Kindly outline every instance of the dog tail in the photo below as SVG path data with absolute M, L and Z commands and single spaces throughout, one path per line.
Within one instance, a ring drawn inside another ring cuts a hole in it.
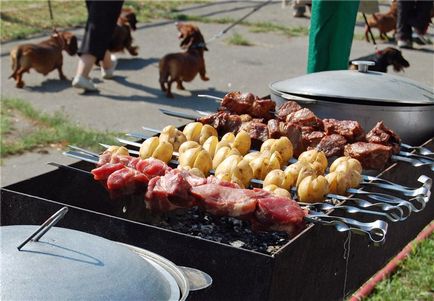
M 10 54 L 12 62 L 12 69 L 13 73 L 9 76 L 9 80 L 11 78 L 15 78 L 20 67 L 20 60 L 22 56 L 22 49 L 20 48 L 16 49 L 13 49 Z

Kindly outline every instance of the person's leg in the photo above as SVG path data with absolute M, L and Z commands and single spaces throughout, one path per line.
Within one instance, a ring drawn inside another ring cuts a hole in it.
M 431 14 L 431 10 L 433 5 L 433 1 L 416 1 L 415 6 L 415 17 L 412 24 L 414 28 L 413 40 L 417 43 L 423 45 L 432 44 L 432 41 L 425 35 L 427 31 L 430 22 Z
M 398 10 L 397 13 L 397 18 L 396 37 L 398 41 L 398 46 L 402 48 L 411 48 L 412 46 L 411 38 L 412 32 L 410 21 L 413 9 L 414 9 L 414 1 L 398 0 L 397 5 Z
M 107 50 L 105 53 L 104 57 L 101 61 L 100 63 L 101 67 L 101 73 L 103 78 L 105 79 L 109 79 L 113 78 L 114 74 L 114 71 L 117 65 L 117 59 L 115 55 L 110 53 L 111 52 Z

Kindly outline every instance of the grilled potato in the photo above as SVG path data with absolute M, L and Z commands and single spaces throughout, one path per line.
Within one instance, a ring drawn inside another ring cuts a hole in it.
M 141 159 L 146 159 L 152 156 L 153 153 L 158 146 L 159 144 L 159 138 L 157 137 L 151 137 L 147 139 L 142 143 L 142 144 L 139 151 L 139 155 Z
M 330 171 L 335 172 L 342 172 L 346 174 L 349 179 L 349 188 L 357 188 L 361 182 L 362 178 L 361 171 L 362 173 L 362 167 L 359 161 L 355 159 L 348 157 L 341 157 L 337 159 L 333 163 L 330 168 Z
M 215 158 L 214 157 L 216 151 L 216 147 L 218 143 L 218 137 L 214 136 L 210 136 L 202 145 L 205 150 L 210 154 L 211 158 Z
M 228 146 L 224 146 L 217 150 L 212 161 L 212 167 L 215 169 L 222 163 L 224 159 L 231 155 L 240 155 L 239 151 L 236 149 L 232 149 Z
M 298 161 L 298 162 L 290 165 L 283 171 L 291 184 L 291 186 L 295 186 L 298 187 L 299 183 L 306 177 L 311 175 L 316 177 L 317 173 L 317 172 L 312 165 L 312 164 L 306 162 Z
M 271 153 L 277 152 L 281 155 L 282 159 L 282 164 L 286 164 L 291 157 L 292 159 L 293 153 L 293 146 L 291 142 L 288 137 L 282 136 L 273 143 L 270 150 Z
M 291 198 L 291 195 L 289 191 L 285 189 L 281 188 L 276 185 L 272 184 L 270 184 L 262 188 L 265 190 L 271 192 L 276 195 L 279 196 Z
M 362 171 L 362 166 L 360 162 L 356 159 L 350 157 L 344 156 L 345 157 L 340 157 L 338 158 L 331 164 L 330 169 L 331 172 L 335 171 L 340 165 L 346 165 L 346 169 L 350 169 L 358 171 L 361 175 Z
M 195 159 L 193 166 L 190 167 L 195 168 L 196 168 L 200 170 L 204 175 L 208 175 L 212 167 L 212 161 L 211 157 L 207 151 L 203 149 L 201 149 L 198 153 Z
M 263 153 L 267 151 L 271 151 L 272 145 L 275 143 L 276 139 L 275 139 L 269 138 L 271 139 L 268 139 L 262 143 L 260 150 L 261 153 Z
M 203 126 L 202 123 L 198 122 L 193 122 L 188 124 L 184 127 L 184 128 L 183 132 L 186 137 L 188 141 L 194 141 L 199 143 L 199 140 L 201 132 Z
M 105 151 L 108 151 L 112 153 L 112 157 L 114 155 L 124 156 L 128 156 L 129 154 L 128 149 L 126 147 L 122 146 L 117 146 L 113 145 L 106 149 L 108 150 Z
M 194 167 L 194 163 L 197 156 L 201 150 L 201 147 L 197 147 L 195 148 L 191 148 L 186 150 L 181 153 L 180 154 L 178 159 L 179 163 L 179 165 L 184 166 L 186 166 L 192 168 Z
M 244 157 L 244 159 L 248 161 L 249 162 L 250 162 L 254 159 L 260 156 L 261 156 L 261 152 L 255 151 L 253 152 L 247 153 Z
M 263 187 L 270 185 L 275 185 L 278 187 L 289 190 L 294 182 L 292 176 L 289 174 L 285 174 L 285 172 L 279 169 L 274 169 L 269 172 L 266 176 L 263 182 Z
M 168 163 L 171 159 L 173 155 L 173 145 L 170 143 L 166 141 L 160 141 L 158 145 L 152 154 L 152 156 L 153 158 L 158 159 L 166 163 Z
M 247 154 L 250 149 L 251 145 L 251 139 L 250 135 L 246 132 L 244 131 L 240 131 L 235 137 L 232 143 L 232 148 L 235 148 L 243 155 Z
M 253 177 L 253 171 L 248 161 L 244 159 L 242 159 L 242 160 L 238 162 L 235 168 L 233 169 L 232 174 L 231 180 L 236 182 L 237 183 L 241 182 L 243 184 L 243 188 L 249 186 L 250 181 Z
M 235 137 L 234 133 L 230 132 L 229 132 L 222 136 L 221 141 L 224 141 L 228 143 L 228 144 L 232 144 L 234 142 L 235 138 Z
M 164 127 L 159 137 L 160 142 L 161 141 L 166 141 L 172 144 L 174 151 L 178 151 L 181 144 L 187 141 L 187 139 L 183 132 L 178 129 L 172 125 L 171 125 Z
M 329 186 L 328 182 L 324 176 L 321 175 L 317 177 L 311 176 L 306 177 L 302 180 L 297 189 L 297 193 L 298 195 L 299 201 L 307 203 L 321 202 L 325 199 L 325 195 L 329 192 Z
M 186 151 L 187 150 L 193 148 L 197 148 L 201 146 L 196 142 L 194 141 L 187 141 L 183 143 L 180 146 L 178 151 L 180 155 Z
M 234 170 L 236 166 L 242 159 L 242 157 L 238 155 L 231 155 L 227 157 L 216 167 L 215 171 L 215 175 L 223 174 L 228 175 L 224 177 L 226 178 L 231 178 L 233 173 L 233 168 Z
M 318 174 L 324 174 L 328 164 L 328 162 L 324 152 L 316 150 L 317 149 L 311 149 L 313 150 L 306 151 L 300 154 L 299 158 L 298 156 L 298 161 L 307 162 L 312 164 L 314 168 L 318 171 Z
M 208 138 L 212 136 L 217 137 L 218 135 L 217 131 L 215 128 L 208 124 L 206 124 L 202 126 L 202 127 L 199 138 L 199 144 L 203 145 Z
M 350 186 L 350 179 L 349 179 L 347 174 L 342 172 L 335 171 L 330 173 L 325 176 L 329 184 L 329 193 L 344 195 L 346 191 Z
M 265 156 L 260 156 L 254 159 L 249 163 L 253 171 L 253 177 L 257 179 L 262 180 L 266 177 L 268 173 L 275 169 L 279 169 L 280 167 L 280 162 L 277 156 L 272 156 L 269 158 Z

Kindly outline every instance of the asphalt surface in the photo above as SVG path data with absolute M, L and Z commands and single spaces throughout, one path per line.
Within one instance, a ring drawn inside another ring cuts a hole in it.
M 39 110 L 47 113 L 62 112 L 75 122 L 82 126 L 101 130 L 111 130 L 123 132 L 143 132 L 142 126 L 160 129 L 169 124 L 177 126 L 185 124 L 188 120 L 162 115 L 160 108 L 192 113 L 196 110 L 211 111 L 217 109 L 217 103 L 212 100 L 198 98 L 197 94 L 208 94 L 220 97 L 233 90 L 251 92 L 259 96 L 269 95 L 269 83 L 306 74 L 308 37 L 289 37 L 275 32 L 261 33 L 253 33 L 246 26 L 237 25 L 223 36 L 208 43 L 209 52 L 204 53 L 209 81 L 204 82 L 198 77 L 189 83 L 185 83 L 186 91 L 173 90 L 175 98 L 168 100 L 160 90 L 158 79 L 158 60 L 167 53 L 180 51 L 176 28 L 173 21 L 157 20 L 151 23 L 140 23 L 137 31 L 133 33 L 135 43 L 140 47 L 138 57 L 131 57 L 128 53 L 118 54 L 119 61 L 115 79 L 102 81 L 100 71 L 97 67 L 92 71 L 91 76 L 98 85 L 100 93 L 79 94 L 77 89 L 71 88 L 71 81 L 60 81 L 56 71 L 45 77 L 34 72 L 24 75 L 25 89 L 17 89 L 13 80 L 7 78 L 11 74 L 9 52 L 16 44 L 41 41 L 44 37 L 1 44 L 1 96 L 19 98 L 27 101 Z M 75 160 L 64 157 L 59 149 L 49 149 L 47 153 L 31 152 L 18 156 L 3 158 L 1 169 L 1 186 L 9 185 L 54 169 L 45 163 L 52 161 L 64 164 L 72 164 Z M 214 18 L 240 18 L 250 12 L 261 1 L 218 1 L 205 4 L 186 5 L 180 12 L 185 14 Z M 412 65 L 401 76 L 415 80 L 434 87 L 434 47 L 430 45 L 411 50 L 403 50 L 403 55 Z M 246 21 L 257 22 L 271 22 L 289 26 L 309 26 L 309 18 L 293 18 L 291 6 L 282 7 L 282 1 L 274 1 L 250 16 Z M 373 44 L 354 39 L 350 59 L 354 59 L 374 52 Z M 196 23 L 207 41 L 220 32 L 229 24 Z M 73 77 L 77 63 L 77 57 L 71 57 L 64 53 L 64 73 L 69 79 Z M 237 46 L 228 44 L 227 39 L 237 32 L 251 42 L 253 46 Z M 355 32 L 361 34 L 364 28 L 363 22 L 357 22 Z M 84 29 L 73 30 L 80 40 L 84 33 Z M 378 41 L 378 47 L 382 49 L 393 44 Z M 429 32 L 432 39 L 434 30 L 431 26 Z M 384 10 L 388 7 L 383 5 L 380 10 Z M 390 68 L 390 74 L 397 74 Z

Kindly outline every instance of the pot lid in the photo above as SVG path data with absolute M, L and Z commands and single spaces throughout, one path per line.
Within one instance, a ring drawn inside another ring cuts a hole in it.
M 158 262 L 145 259 L 125 246 L 97 236 L 82 232 L 63 228 L 53 227 L 38 241 L 30 241 L 19 251 L 16 247 L 40 227 L 34 226 L 4 226 L 0 228 L 1 246 L 1 268 L 2 274 L 0 299 L 5 300 L 139 300 L 180 300 L 180 292 L 176 281 Z
M 339 71 L 326 71 L 308 74 L 298 77 L 271 83 L 270 88 L 273 92 L 278 93 L 291 94 L 310 98 L 317 97 L 335 98 L 338 101 L 350 103 L 355 100 L 359 100 L 373 102 L 397 103 L 415 105 L 434 105 L 434 88 L 420 83 L 416 81 L 390 74 L 370 71 L 364 72 L 353 70 L 341 70 Z

